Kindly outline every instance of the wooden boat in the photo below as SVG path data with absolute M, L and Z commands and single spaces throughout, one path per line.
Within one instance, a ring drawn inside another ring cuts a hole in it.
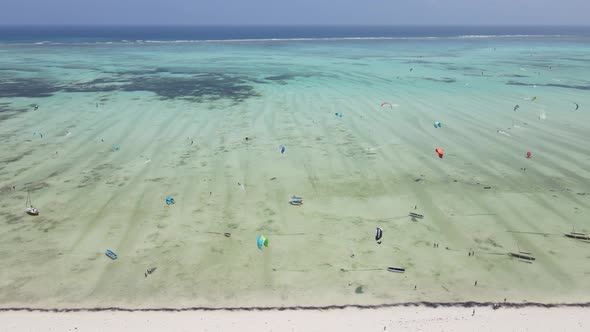
M 590 241 L 590 236 L 584 233 L 575 232 L 571 232 L 568 234 L 563 234 L 567 237 L 582 240 Z
M 27 199 L 25 205 L 26 209 L 25 210 L 26 213 L 30 215 L 35 216 L 39 215 L 39 209 L 33 207 L 31 198 L 30 197 L 30 193 L 28 190 L 27 195 Z
M 109 257 L 114 260 L 117 259 L 118 256 L 114 252 L 109 249 L 106 249 L 105 254 Z
M 527 261 L 534 261 L 536 258 L 533 257 L 531 253 L 518 251 L 520 252 L 510 252 L 510 255 L 513 257 Z
M 389 267 L 386 269 L 390 272 L 400 273 L 404 273 L 405 272 L 405 268 Z
M 291 198 L 290 204 L 298 206 L 303 204 L 303 197 L 294 195 Z

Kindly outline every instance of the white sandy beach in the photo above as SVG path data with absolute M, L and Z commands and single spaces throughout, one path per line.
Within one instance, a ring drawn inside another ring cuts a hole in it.
M 549 309 L 535 308 L 507 309 L 475 308 L 475 315 L 472 308 L 439 308 L 409 307 L 365 310 L 352 309 L 325 311 L 275 311 L 253 312 L 228 312 L 222 311 L 206 312 L 198 311 L 169 313 L 163 312 L 99 312 L 53 313 L 25 312 L 0 312 L 0 325 L 5 332 L 44 331 L 78 331 L 83 332 L 106 331 L 257 331 L 366 331 L 533 331 L 537 332 L 552 331 L 588 331 L 590 327 L 590 316 L 588 308 L 557 308 Z

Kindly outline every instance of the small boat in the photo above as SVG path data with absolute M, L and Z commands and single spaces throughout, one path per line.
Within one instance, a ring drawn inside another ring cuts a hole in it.
M 388 266 L 387 271 L 391 272 L 402 273 L 406 272 L 405 271 L 405 268 L 389 267 Z
M 423 215 L 411 212 L 409 214 L 410 217 L 419 219 L 423 219 L 424 217 Z
M 117 259 L 118 256 L 114 252 L 109 249 L 106 249 L 105 254 L 110 258 L 114 260 Z
M 298 206 L 303 204 L 303 198 L 302 196 L 292 195 L 290 203 L 291 205 L 295 205 Z
M 563 234 L 567 237 L 582 240 L 590 241 L 590 236 L 584 233 L 575 232 L 571 232 L 568 234 Z
M 31 198 L 30 197 L 30 192 L 27 192 L 27 199 L 25 205 L 26 209 L 25 210 L 26 213 L 30 215 L 35 216 L 39 215 L 39 209 L 34 207 L 33 207 Z
M 534 258 L 531 253 L 518 251 L 520 252 L 510 252 L 510 254 L 511 256 L 522 260 L 529 261 L 533 261 L 535 260 L 535 256 Z
M 30 215 L 35 216 L 39 215 L 39 210 L 36 208 L 31 206 L 31 207 L 26 208 L 26 213 Z

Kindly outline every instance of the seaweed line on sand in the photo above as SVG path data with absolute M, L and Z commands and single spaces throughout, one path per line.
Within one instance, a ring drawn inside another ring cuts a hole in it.
M 154 312 L 158 311 L 165 312 L 204 311 L 292 311 L 301 310 L 314 311 L 339 310 L 351 308 L 362 309 L 373 309 L 399 307 L 419 307 L 419 306 L 431 308 L 446 307 L 491 307 L 498 306 L 501 308 L 513 308 L 517 309 L 534 307 L 547 308 L 577 307 L 590 308 L 590 302 L 570 303 L 551 303 L 529 302 L 516 303 L 504 302 L 477 302 L 473 301 L 459 302 L 423 302 L 416 302 L 390 303 L 371 305 L 361 305 L 353 304 L 318 306 L 279 306 L 257 307 L 199 307 L 163 308 L 133 308 L 111 307 L 77 308 L 40 308 L 26 307 L 0 308 L 0 312 L 17 311 L 40 312 L 99 312 L 108 311 L 131 312 Z

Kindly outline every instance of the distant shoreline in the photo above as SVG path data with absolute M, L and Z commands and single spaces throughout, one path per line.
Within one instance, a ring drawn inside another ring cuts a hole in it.
M 0 42 L 9 44 L 28 43 L 43 43 L 47 42 L 65 44 L 92 43 L 131 43 L 142 42 L 163 43 L 178 42 L 182 43 L 248 41 L 273 41 L 373 39 L 396 40 L 412 39 L 483 38 L 553 37 L 590 37 L 590 26 L 578 26 L 556 25 L 548 26 L 508 25 L 504 26 L 484 25 L 479 26 L 465 25 L 355 25 L 348 26 L 340 25 L 226 25 L 148 26 L 110 25 L 0 25 Z

